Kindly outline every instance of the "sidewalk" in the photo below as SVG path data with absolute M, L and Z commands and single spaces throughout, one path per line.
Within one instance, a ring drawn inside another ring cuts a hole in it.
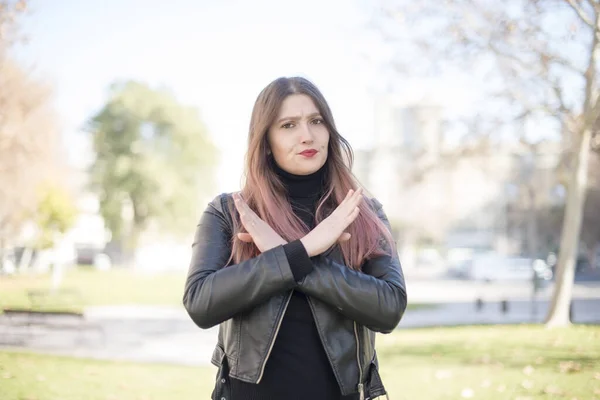
M 4 316 L 0 316 L 0 349 L 29 350 L 42 353 L 59 354 L 85 358 L 170 363 L 184 365 L 209 365 L 217 336 L 218 326 L 206 331 L 196 327 L 183 308 L 163 307 L 116 306 L 91 308 L 86 312 L 84 321 L 66 321 L 54 318 L 29 327 L 15 325 Z M 512 301 L 508 303 L 508 311 L 503 314 L 499 301 L 485 302 L 482 309 L 477 313 L 474 302 L 447 303 L 413 311 L 407 311 L 398 328 L 402 329 L 454 325 L 479 324 L 506 324 L 542 322 L 548 306 L 547 300 L 538 302 L 537 315 L 532 320 L 531 305 L 528 301 Z M 580 299 L 574 301 L 574 323 L 600 323 L 600 299 Z
M 475 302 L 450 303 L 406 313 L 399 325 L 399 329 L 441 326 L 469 325 L 500 324 L 543 323 L 549 308 L 549 300 L 538 300 L 533 304 L 528 300 L 508 300 L 506 312 L 502 311 L 502 303 L 498 301 L 484 302 L 482 308 L 477 310 Z M 575 299 L 573 303 L 573 323 L 596 324 L 600 323 L 600 299 Z
M 94 307 L 86 311 L 84 321 L 73 321 L 69 324 L 54 318 L 29 326 L 16 325 L 7 320 L 6 316 L 0 316 L 0 349 L 24 349 L 42 353 L 57 354 L 98 359 L 123 360 L 141 362 L 160 362 L 187 365 L 204 365 L 209 363 L 216 341 L 217 327 L 207 330 L 200 329 L 191 320 L 183 308 L 165 307 L 117 306 L 113 307 Z
M 406 277 L 409 303 L 434 303 L 439 304 L 444 303 L 473 302 L 478 298 L 488 301 L 516 300 L 529 301 L 532 291 L 530 283 L 526 282 L 504 282 L 491 284 L 464 280 L 418 280 Z M 572 299 L 600 299 L 600 281 L 591 281 L 589 282 L 578 282 L 573 286 Z M 553 282 L 538 292 L 538 299 L 547 300 L 551 298 L 554 288 Z

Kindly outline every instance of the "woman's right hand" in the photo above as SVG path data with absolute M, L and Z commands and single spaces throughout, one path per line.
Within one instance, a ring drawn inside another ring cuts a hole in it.
M 350 190 L 346 197 L 332 213 L 301 240 L 309 256 L 312 257 L 323 253 L 338 241 L 349 240 L 349 234 L 343 231 L 355 220 L 359 213 L 359 205 L 363 198 L 362 193 L 362 187 L 355 191 Z
M 241 233 L 238 234 L 238 238 L 245 242 L 253 242 L 261 253 L 281 245 L 285 245 L 287 242 L 253 211 L 244 200 L 238 192 L 233 195 L 235 206 L 239 213 L 241 222 L 248 233 L 247 234 Z

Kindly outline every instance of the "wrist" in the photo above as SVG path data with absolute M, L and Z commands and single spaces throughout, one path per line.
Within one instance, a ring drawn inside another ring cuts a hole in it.
M 309 257 L 317 256 L 316 251 L 316 250 L 310 239 L 310 234 L 300 239 L 300 241 L 304 247 Z

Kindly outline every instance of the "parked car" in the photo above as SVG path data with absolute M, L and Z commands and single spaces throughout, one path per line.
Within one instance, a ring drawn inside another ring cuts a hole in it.
M 90 245 L 78 245 L 76 249 L 77 257 L 77 264 L 82 265 L 88 265 L 92 266 L 96 269 L 103 270 L 111 269 L 113 264 L 110 256 L 106 253 L 105 249 L 100 248 L 96 246 Z
M 534 274 L 539 279 L 543 281 L 550 281 L 553 276 L 552 270 L 544 260 L 519 257 L 509 257 L 493 254 L 474 258 L 470 263 L 469 274 L 470 279 L 487 282 L 508 281 L 532 281 Z

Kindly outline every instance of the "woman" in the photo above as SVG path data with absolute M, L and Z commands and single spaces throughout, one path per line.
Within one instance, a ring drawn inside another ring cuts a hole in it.
M 337 132 L 329 106 L 317 88 L 304 78 L 279 78 L 268 85 L 257 98 L 251 117 L 245 185 L 240 193 L 220 195 L 210 203 L 198 224 L 183 302 L 192 320 L 203 330 L 220 324 L 217 344 L 211 361 L 219 368 L 212 398 L 216 400 L 292 400 L 296 399 L 327 400 L 373 399 L 386 393 L 379 376 L 375 347 L 375 332 L 389 333 L 397 326 L 405 310 L 407 301 L 404 278 L 385 215 L 378 201 L 364 197 L 351 173 L 352 151 L 347 141 Z

